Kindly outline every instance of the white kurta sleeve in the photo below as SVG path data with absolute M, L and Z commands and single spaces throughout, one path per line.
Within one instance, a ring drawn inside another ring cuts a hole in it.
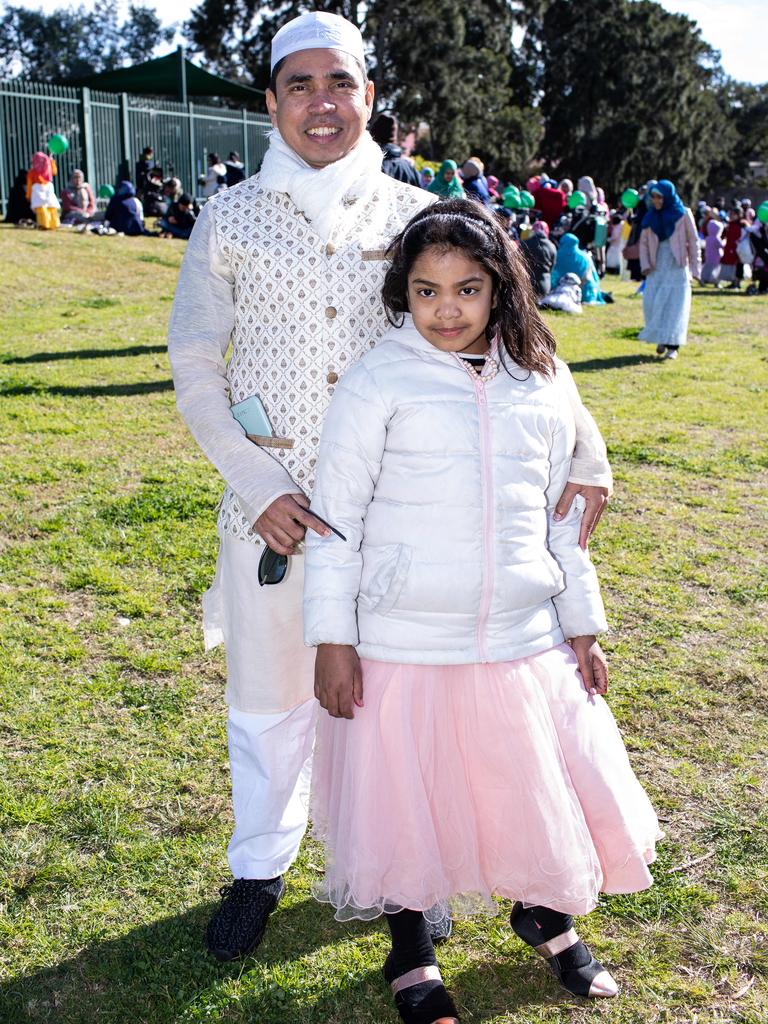
M 200 447 L 235 493 L 251 524 L 278 496 L 302 491 L 279 462 L 247 439 L 245 432 L 232 415 L 225 360 L 235 316 L 234 276 L 218 245 L 215 222 L 215 204 L 209 203 L 203 209 L 193 229 L 183 260 L 172 309 L 168 334 L 169 352 L 178 410 Z
M 305 544 L 304 638 L 307 647 L 321 644 L 358 645 L 357 605 L 362 569 L 361 547 L 365 517 L 380 473 L 389 412 L 367 369 L 358 363 L 344 377 L 336 389 L 323 426 L 311 508 L 345 536 L 345 542 L 334 535 L 324 538 L 311 531 L 307 532 Z
M 613 487 L 612 472 L 608 461 L 606 446 L 596 422 L 584 405 L 575 382 L 566 364 L 556 358 L 557 376 L 561 381 L 573 415 L 576 429 L 576 441 L 571 460 L 571 466 L 567 481 L 583 485 L 605 487 L 611 494 Z
M 577 636 L 597 634 L 608 629 L 596 572 L 588 553 L 579 546 L 578 539 L 585 502 L 581 496 L 577 495 L 568 514 L 558 522 L 553 517 L 555 506 L 569 476 L 571 457 L 570 450 L 572 434 L 565 423 L 554 432 L 549 485 L 547 490 L 548 530 L 548 547 L 564 575 L 566 589 L 553 598 L 561 628 L 568 639 Z

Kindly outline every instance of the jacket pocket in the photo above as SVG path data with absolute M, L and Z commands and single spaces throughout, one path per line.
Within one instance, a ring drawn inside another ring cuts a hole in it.
M 383 614 L 391 610 L 398 598 L 407 576 L 411 561 L 412 553 L 410 547 L 400 544 L 365 547 L 362 552 L 363 562 L 359 600 L 368 610 Z
M 508 611 L 518 611 L 538 605 L 554 597 L 564 589 L 564 579 L 563 574 L 554 558 L 546 552 L 543 556 L 527 561 L 520 561 L 510 564 L 498 566 L 496 572 L 495 591 L 501 607 Z

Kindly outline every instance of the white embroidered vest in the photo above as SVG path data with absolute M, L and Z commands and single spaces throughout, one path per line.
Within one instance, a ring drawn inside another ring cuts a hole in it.
M 265 448 L 269 455 L 279 460 L 304 492 L 310 495 L 323 421 L 336 383 L 343 373 L 389 329 L 380 294 L 387 266 L 383 253 L 393 238 L 419 210 L 432 201 L 432 196 L 381 174 L 381 187 L 357 210 L 351 206 L 347 219 L 326 245 L 287 195 L 261 188 L 257 176 L 216 198 L 216 227 L 219 250 L 234 275 L 235 317 L 228 370 L 231 403 L 237 403 L 255 394 L 261 398 L 275 436 L 293 440 L 291 448 Z M 231 488 L 225 489 L 218 520 L 219 530 L 241 538 L 258 541 Z

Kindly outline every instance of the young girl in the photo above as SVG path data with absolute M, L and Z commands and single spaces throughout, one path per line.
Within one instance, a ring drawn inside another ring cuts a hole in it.
M 42 152 L 36 152 L 33 156 L 30 168 L 27 173 L 26 196 L 35 214 L 38 228 L 45 230 L 54 230 L 58 228 L 60 223 L 60 204 L 54 190 L 53 178 L 57 173 L 57 167 L 55 159 Z
M 721 226 L 719 222 L 713 219 L 708 222 L 706 229 L 705 248 L 705 260 L 702 268 L 701 285 L 710 284 L 718 285 L 719 280 L 721 260 L 724 251 L 721 239 Z
M 745 223 L 742 218 L 742 212 L 740 208 L 730 208 L 728 215 L 728 221 L 722 237 L 723 245 L 723 252 L 720 265 L 719 284 L 726 284 L 731 288 L 737 289 L 741 286 L 738 277 L 738 270 L 741 265 L 737 253 L 737 247 L 745 228 Z
M 617 985 L 577 936 L 571 916 L 593 910 L 600 892 L 632 892 L 648 887 L 659 823 L 633 772 L 603 694 L 607 689 L 606 663 L 594 636 L 606 625 L 594 568 L 577 541 L 583 503 L 557 522 L 553 506 L 567 478 L 574 441 L 574 385 L 566 367 L 554 358 L 555 341 L 537 311 L 525 265 L 492 216 L 471 200 L 446 200 L 422 210 L 394 242 L 382 297 L 396 326 L 342 378 L 331 403 L 322 438 L 312 507 L 346 538 L 307 536 L 304 640 L 317 648 L 316 693 L 323 708 L 313 779 L 312 821 L 327 850 L 326 876 L 317 895 L 334 906 L 339 920 L 387 915 L 393 946 L 383 969 L 402 1019 L 412 1024 L 457 1021 L 457 1011 L 441 980 L 423 913 L 448 898 L 456 911 L 495 910 L 493 894 L 513 899 L 512 929 L 543 956 L 567 990 L 583 996 L 615 996 Z

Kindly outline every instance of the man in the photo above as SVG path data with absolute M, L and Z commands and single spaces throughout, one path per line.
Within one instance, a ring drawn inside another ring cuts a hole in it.
M 214 583 L 203 599 L 206 646 L 226 643 L 228 730 L 235 828 L 227 853 L 234 880 L 207 929 L 209 951 L 221 961 L 242 955 L 260 942 L 269 916 L 284 891 L 283 875 L 296 857 L 306 824 L 316 706 L 313 694 L 313 652 L 303 645 L 302 618 L 303 559 L 292 557 L 280 584 L 260 587 L 257 581 L 264 541 L 276 553 L 293 556 L 307 528 L 326 536 L 328 528 L 308 510 L 322 422 L 335 384 L 348 367 L 386 332 L 388 325 L 380 297 L 388 242 L 433 197 L 381 173 L 382 152 L 365 130 L 373 104 L 373 86 L 365 76 L 363 38 L 352 24 L 337 16 L 313 11 L 288 22 L 274 37 L 267 107 L 274 127 L 260 173 L 207 202 L 194 228 L 183 262 L 169 330 L 169 350 L 180 414 L 227 484 L 218 515 L 220 546 Z M 611 482 L 601 437 L 581 405 L 581 451 L 562 512 L 585 482 L 594 501 L 585 534 L 598 518 Z M 273 431 L 253 444 L 232 414 L 231 406 L 258 394 Z
M 186 193 L 182 193 L 177 201 L 170 205 L 167 215 L 159 221 L 159 226 L 165 237 L 172 237 L 182 239 L 189 239 L 196 220 L 196 216 L 193 207 L 193 197 Z
M 421 187 L 421 182 L 418 171 L 409 161 L 402 157 L 402 149 L 397 145 L 399 132 L 398 120 L 392 115 L 383 113 L 379 115 L 370 127 L 370 133 L 375 142 L 383 149 L 382 169 L 384 173 L 398 180 L 417 187 Z
M 154 166 L 154 152 L 152 146 L 146 146 L 143 150 L 141 156 L 135 165 L 136 191 L 138 196 L 141 197 L 148 181 L 149 173 Z

